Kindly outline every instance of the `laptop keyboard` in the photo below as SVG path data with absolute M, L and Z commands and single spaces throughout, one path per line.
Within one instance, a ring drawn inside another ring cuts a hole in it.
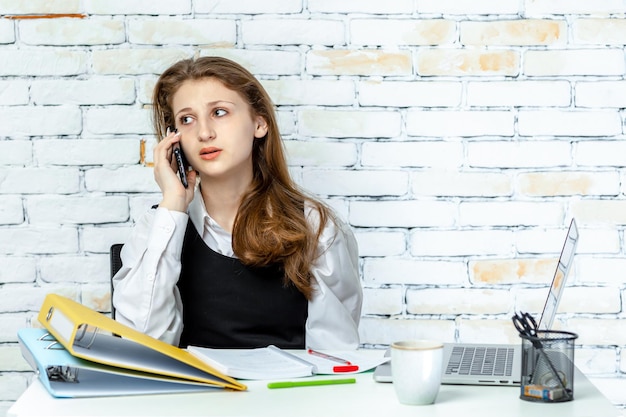
M 511 376 L 512 372 L 514 349 L 503 347 L 473 347 L 455 346 L 452 351 L 449 362 L 446 367 L 445 373 L 448 375 L 507 376 Z

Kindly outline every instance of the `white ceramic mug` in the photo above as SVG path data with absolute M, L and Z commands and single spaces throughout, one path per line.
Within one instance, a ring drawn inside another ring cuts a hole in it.
M 443 343 L 430 340 L 411 340 L 391 343 L 391 364 L 393 385 L 400 403 L 410 405 L 425 405 L 434 403 L 440 388 L 441 383 L 443 360 Z

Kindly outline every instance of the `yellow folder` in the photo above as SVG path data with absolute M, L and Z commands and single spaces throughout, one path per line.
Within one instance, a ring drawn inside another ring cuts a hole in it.
M 68 298 L 55 294 L 47 294 L 37 318 L 42 324 L 72 356 L 117 368 L 176 378 L 182 381 L 199 382 L 213 386 L 241 390 L 248 389 L 244 384 L 219 372 L 187 351 L 158 340 L 133 329 Z

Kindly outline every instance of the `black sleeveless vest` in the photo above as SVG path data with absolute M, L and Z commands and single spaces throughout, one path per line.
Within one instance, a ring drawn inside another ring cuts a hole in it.
M 181 348 L 192 345 L 216 348 L 250 348 L 263 347 L 272 344 L 285 349 L 301 349 L 305 347 L 305 325 L 308 309 L 308 301 L 293 285 L 283 286 L 284 271 L 278 266 L 263 268 L 251 268 L 244 266 L 240 260 L 219 254 L 208 247 L 199 235 L 192 222 L 188 221 L 181 256 L 182 269 L 178 283 L 183 305 L 183 330 L 180 343 Z

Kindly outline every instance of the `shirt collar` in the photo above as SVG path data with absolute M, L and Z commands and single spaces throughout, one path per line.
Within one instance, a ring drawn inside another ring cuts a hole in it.
M 216 232 L 226 233 L 221 226 L 214 221 L 208 213 L 201 192 L 199 185 L 194 192 L 194 197 L 188 208 L 188 213 L 191 220 L 201 237 L 204 236 L 205 229 L 209 228 Z

